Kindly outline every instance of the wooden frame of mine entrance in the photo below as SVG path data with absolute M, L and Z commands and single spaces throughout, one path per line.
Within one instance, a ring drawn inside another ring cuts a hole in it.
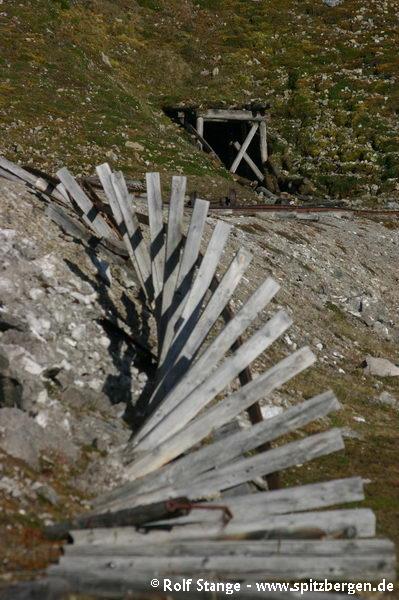
M 260 152 L 262 165 L 266 162 L 268 157 L 267 146 L 267 135 L 266 116 L 258 112 L 254 115 L 252 111 L 247 110 L 229 109 L 211 109 L 203 111 L 197 111 L 196 130 L 201 149 L 209 146 L 204 137 L 204 124 L 207 122 L 216 122 L 243 121 L 249 123 L 251 126 L 250 130 L 242 144 L 237 140 L 232 144 L 238 152 L 230 168 L 230 173 L 235 173 L 242 160 L 246 162 L 259 180 L 264 181 L 264 175 L 248 154 L 247 151 L 258 130 L 260 135 Z M 211 149 L 213 154 L 217 154 Z

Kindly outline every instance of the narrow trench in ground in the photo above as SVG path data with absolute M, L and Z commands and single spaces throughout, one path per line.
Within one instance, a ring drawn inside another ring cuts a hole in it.
M 204 138 L 212 148 L 226 168 L 229 170 L 238 152 L 234 145 L 237 141 L 241 146 L 250 131 L 251 124 L 244 121 L 233 121 L 215 122 L 205 121 L 204 126 Z M 257 131 L 247 151 L 247 153 L 254 162 L 258 168 L 262 171 L 262 166 L 260 150 L 259 131 Z M 243 159 L 240 163 L 237 169 L 236 174 L 251 181 L 258 180 L 255 174 Z M 184 128 L 184 126 L 179 118 L 179 110 L 174 108 L 164 108 L 164 112 L 170 119 Z M 185 110 L 185 122 L 196 128 L 196 118 L 195 111 L 191 110 Z

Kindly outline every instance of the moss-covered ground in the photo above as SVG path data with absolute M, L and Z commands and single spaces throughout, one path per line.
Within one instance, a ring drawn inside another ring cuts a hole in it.
M 319 0 L 291 0 L 252 2 L 241 0 L 85 0 L 37 0 L 33 3 L 10 0 L 0 6 L 0 148 L 9 158 L 55 171 L 64 162 L 78 172 L 92 172 L 94 164 L 107 159 L 129 174 L 141 176 L 146 169 L 191 174 L 193 186 L 209 194 L 227 186 L 230 174 L 192 146 L 189 137 L 163 115 L 162 107 L 183 103 L 195 106 L 242 106 L 256 102 L 269 102 L 269 144 L 277 159 L 289 156 L 289 172 L 310 177 L 318 193 L 341 197 L 383 198 L 397 195 L 398 147 L 398 0 L 347 0 L 333 9 Z M 138 151 L 125 146 L 127 141 L 137 142 L 144 148 Z

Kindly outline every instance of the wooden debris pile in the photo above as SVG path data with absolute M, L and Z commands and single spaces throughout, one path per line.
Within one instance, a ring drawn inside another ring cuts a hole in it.
M 124 450 L 126 483 L 96 500 L 92 512 L 48 532 L 56 537 L 69 532 L 74 544 L 67 545 L 59 564 L 48 568 L 49 580 L 66 580 L 74 592 L 86 592 L 103 597 L 122 597 L 127 591 L 150 592 L 151 578 L 203 577 L 217 581 L 241 581 L 241 598 L 259 597 L 249 582 L 275 579 L 288 581 L 314 579 L 369 581 L 394 578 L 395 556 L 392 542 L 375 538 L 375 516 L 367 508 L 334 508 L 338 505 L 364 500 L 363 481 L 357 477 L 278 490 L 258 491 L 264 477 L 344 448 L 340 430 L 333 429 L 270 448 L 271 443 L 340 408 L 332 391 L 324 392 L 265 421 L 259 419 L 259 402 L 316 361 L 309 347 L 301 348 L 253 379 L 244 371 L 289 328 L 292 319 L 281 309 L 244 341 L 240 338 L 279 290 L 279 285 L 271 277 L 265 280 L 235 315 L 228 305 L 252 258 L 244 247 L 237 252 L 219 282 L 215 275 L 231 228 L 223 221 L 217 222 L 205 251 L 200 251 L 209 205 L 204 199 L 195 201 L 187 234 L 182 234 L 186 178 L 173 177 L 169 206 L 163 205 L 159 174 L 147 174 L 148 232 L 144 230 L 122 173 L 113 173 L 107 163 L 96 168 L 109 206 L 88 194 L 64 167 L 52 184 L 0 158 L 1 174 L 20 180 L 58 202 L 49 204 L 48 214 L 64 227 L 71 227 L 70 209 L 76 210 L 85 226 L 110 249 L 131 259 L 157 326 L 159 364 L 153 391 L 147 407 L 147 418 Z M 233 427 L 218 440 L 212 435 L 247 410 L 253 423 L 244 429 Z M 240 376 L 241 388 L 224 394 L 225 389 Z M 290 594 L 261 593 L 264 598 L 291 598 Z M 226 325 L 213 335 L 214 327 L 221 316 L 226 319 Z M 215 597 L 191 591 L 177 597 Z M 309 593 L 305 598 L 318 598 L 322 595 Z

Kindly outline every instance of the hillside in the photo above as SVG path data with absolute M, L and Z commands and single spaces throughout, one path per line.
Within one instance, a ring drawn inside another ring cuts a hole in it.
M 33 3 L 9 0 L 0 4 L 0 152 L 14 160 L 52 172 L 65 163 L 77 173 L 91 173 L 94 166 L 106 158 L 127 174 L 142 177 L 144 170 L 160 170 L 166 173 L 183 172 L 191 176 L 190 185 L 208 196 L 226 190 L 232 181 L 229 173 L 192 145 L 189 136 L 164 116 L 163 108 L 180 104 L 195 106 L 244 106 L 255 102 L 269 103 L 269 149 L 276 163 L 291 174 L 310 178 L 316 196 L 353 197 L 371 204 L 397 198 L 399 141 L 398 28 L 399 0 L 346 0 L 334 8 L 318 0 L 246 1 L 238 0 L 39 0 Z
M 139 282 L 129 264 L 100 244 L 91 247 L 87 239 L 68 235 L 48 218 L 48 203 L 28 192 L 23 185 L 0 179 L 0 254 L 2 258 L 0 330 L 0 588 L 15 580 L 30 579 L 59 556 L 59 545 L 43 538 L 43 527 L 76 515 L 89 507 L 91 500 L 126 477 L 121 452 L 130 436 L 129 425 L 137 427 L 136 404 L 146 386 L 154 382 L 154 365 L 150 360 L 156 346 L 153 321 L 139 296 Z M 399 466 L 397 461 L 399 392 L 399 377 L 367 372 L 364 366 L 367 355 L 391 360 L 392 375 L 397 374 L 399 329 L 396 262 L 399 231 L 394 221 L 376 222 L 370 219 L 340 217 L 333 214 L 291 220 L 272 214 L 242 217 L 219 212 L 218 217 L 234 225 L 219 267 L 219 274 L 224 272 L 238 249 L 247 249 L 254 257 L 231 303 L 236 312 L 269 274 L 282 285 L 278 295 L 245 332 L 245 340 L 281 308 L 287 310 L 295 323 L 282 338 L 253 362 L 253 374 L 260 374 L 306 344 L 318 356 L 315 364 L 261 401 L 266 420 L 331 387 L 337 396 L 342 409 L 278 440 L 275 446 L 336 427 L 342 428 L 346 449 L 281 472 L 283 487 L 358 475 L 367 481 L 367 498 L 359 506 L 371 508 L 377 515 L 377 534 L 399 542 L 398 499 Z M 216 220 L 214 212 L 206 219 L 205 242 L 209 238 Z M 233 382 L 226 393 L 235 389 Z

